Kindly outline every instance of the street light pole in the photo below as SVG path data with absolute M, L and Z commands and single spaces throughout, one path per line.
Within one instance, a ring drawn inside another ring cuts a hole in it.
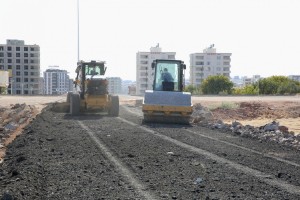
M 77 32 L 78 36 L 77 34 L 78 38 L 76 39 L 78 39 L 77 43 L 78 41 L 78 48 L 77 46 L 78 50 L 77 48 L 78 52 L 77 51 L 78 55 L 78 62 L 80 58 L 79 49 L 80 44 L 79 39 L 79 27 L 80 29 L 79 24 L 79 0 L 77 0 L 77 30 L 78 34 Z

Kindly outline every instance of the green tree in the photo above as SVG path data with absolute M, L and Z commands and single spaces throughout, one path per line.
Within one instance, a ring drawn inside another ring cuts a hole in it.
M 299 92 L 300 83 L 296 81 L 292 80 L 287 77 L 283 76 L 270 76 L 272 77 L 265 78 L 261 80 L 259 80 L 259 90 L 260 94 L 274 94 L 272 95 L 279 94 L 294 94 Z
M 199 89 L 197 87 L 192 85 L 187 85 L 189 86 L 185 87 L 184 91 L 186 92 L 190 92 L 192 94 L 199 94 Z
M 257 84 L 249 84 L 251 85 L 247 85 L 241 88 L 234 88 L 233 90 L 233 94 L 238 95 L 254 95 L 258 94 L 258 88 Z
M 201 87 L 203 94 L 216 94 L 225 93 L 230 94 L 232 93 L 233 85 L 234 85 L 233 82 L 230 81 L 228 77 L 221 75 L 218 75 L 214 76 L 210 76 L 203 81 L 200 87 Z

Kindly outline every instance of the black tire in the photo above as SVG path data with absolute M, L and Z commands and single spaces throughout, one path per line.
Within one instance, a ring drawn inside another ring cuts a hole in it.
M 73 115 L 79 115 L 80 111 L 80 98 L 79 94 L 72 94 L 70 100 L 70 114 Z
M 117 96 L 111 96 L 111 108 L 110 106 L 108 114 L 111 116 L 115 117 L 119 116 L 119 97 Z
M 70 103 L 71 95 L 72 97 L 73 92 L 68 92 L 67 94 L 67 98 L 66 102 L 69 103 Z

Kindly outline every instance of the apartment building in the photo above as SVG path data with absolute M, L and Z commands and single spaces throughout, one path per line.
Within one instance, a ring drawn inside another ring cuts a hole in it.
M 27 95 L 33 95 L 40 94 L 40 87 L 39 83 L 40 75 L 40 47 L 37 45 L 25 45 L 25 42 L 22 40 L 7 40 L 5 44 L 0 44 L 0 70 L 9 71 L 9 81 L 8 94 Z
M 44 81 L 44 94 L 49 95 L 58 95 L 67 93 L 68 91 L 72 91 L 72 85 L 67 71 L 65 70 L 57 69 L 60 67 L 56 66 L 51 66 L 43 73 Z
M 159 43 L 156 47 L 152 47 L 150 48 L 150 52 L 137 52 L 136 57 L 136 95 L 144 95 L 145 91 L 145 90 L 152 89 L 152 87 L 154 79 L 154 71 L 151 66 L 152 61 L 156 59 L 166 59 L 170 60 L 175 59 L 176 52 L 162 52 L 162 50 L 159 46 Z
M 288 78 L 292 80 L 294 80 L 300 82 L 300 75 L 289 75 Z
M 121 94 L 122 92 L 122 79 L 119 77 L 107 77 L 108 85 L 108 90 L 109 94 Z
M 202 81 L 208 77 L 208 76 L 219 75 L 223 75 L 229 78 L 230 78 L 231 58 L 232 53 L 217 53 L 216 47 L 215 49 L 213 44 L 211 46 L 205 49 L 204 49 L 202 53 L 194 53 L 190 54 L 190 82 L 193 86 L 197 86 L 201 85 Z

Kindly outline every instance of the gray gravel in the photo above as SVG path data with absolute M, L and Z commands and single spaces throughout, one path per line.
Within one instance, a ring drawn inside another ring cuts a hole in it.
M 119 118 L 108 117 L 104 115 L 84 115 L 76 117 L 72 117 L 63 113 L 54 113 L 47 109 L 36 118 L 13 143 L 8 146 L 6 157 L 0 168 L 0 198 L 5 199 L 151 199 L 293 199 L 300 199 L 300 194 L 296 191 L 300 186 L 299 151 L 292 147 L 270 141 L 243 136 L 229 129 L 206 127 L 196 124 L 190 126 L 158 124 L 143 124 L 141 115 L 137 113 L 136 108 L 131 112 L 121 107 Z

